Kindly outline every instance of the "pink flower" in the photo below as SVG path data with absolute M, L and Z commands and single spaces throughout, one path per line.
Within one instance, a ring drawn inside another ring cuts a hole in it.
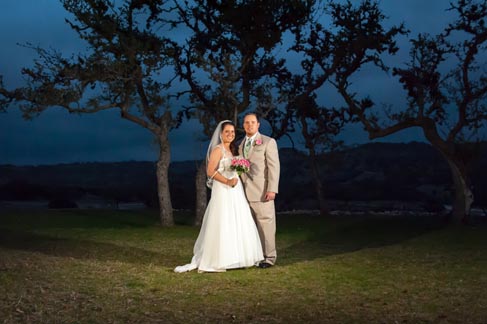
M 260 139 L 256 139 L 254 143 L 254 145 L 261 145 L 262 144 L 262 140 L 259 138 Z
M 247 159 L 238 157 L 236 157 L 232 159 L 230 168 L 233 170 L 235 170 L 239 176 L 243 173 L 248 172 L 250 168 L 250 163 Z

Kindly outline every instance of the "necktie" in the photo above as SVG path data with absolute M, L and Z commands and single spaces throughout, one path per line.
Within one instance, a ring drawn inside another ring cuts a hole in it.
M 244 152 L 244 157 L 247 158 L 248 156 L 248 155 L 251 145 L 252 140 L 249 138 L 247 138 L 244 148 L 243 154 Z

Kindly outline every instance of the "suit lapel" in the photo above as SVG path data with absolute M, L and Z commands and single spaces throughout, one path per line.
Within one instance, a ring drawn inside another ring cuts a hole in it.
M 246 137 L 245 137 L 240 141 L 239 148 L 239 156 L 240 154 L 243 158 L 243 146 L 245 142 Z
M 258 140 L 261 144 L 262 142 L 261 134 L 259 133 L 257 133 L 256 137 L 255 137 L 253 142 L 250 148 L 248 155 L 248 159 L 250 159 L 252 155 L 254 147 L 255 147 Z

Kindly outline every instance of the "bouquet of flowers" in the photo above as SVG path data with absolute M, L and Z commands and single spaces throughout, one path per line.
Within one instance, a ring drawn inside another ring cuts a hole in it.
M 231 164 L 230 168 L 235 171 L 237 172 L 238 176 L 239 176 L 243 173 L 245 173 L 249 171 L 250 167 L 250 163 L 247 159 L 240 157 L 234 157 L 231 162 Z

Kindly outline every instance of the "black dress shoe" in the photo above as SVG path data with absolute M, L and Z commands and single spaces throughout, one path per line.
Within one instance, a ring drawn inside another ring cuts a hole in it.
M 269 263 L 265 262 L 260 262 L 259 264 L 259 268 L 265 269 L 268 268 L 272 267 L 273 265 Z

